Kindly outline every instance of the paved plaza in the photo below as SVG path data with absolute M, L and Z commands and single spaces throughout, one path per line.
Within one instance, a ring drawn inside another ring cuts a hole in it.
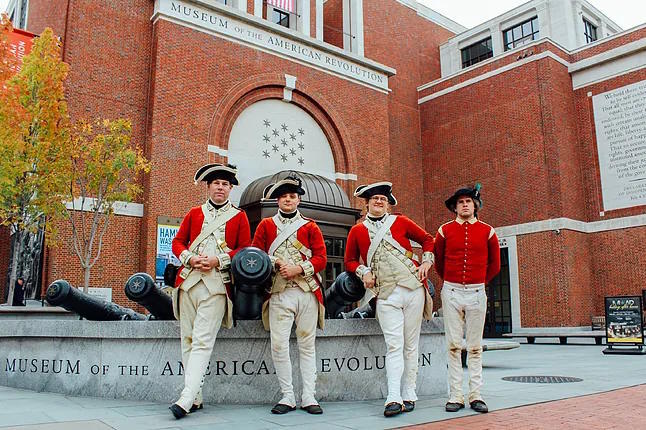
M 383 401 L 321 403 L 325 412 L 322 416 L 311 416 L 299 410 L 280 417 L 269 413 L 270 405 L 206 405 L 205 409 L 179 421 L 173 419 L 165 404 L 109 399 L 75 397 L 0 387 L 0 429 L 14 428 L 22 430 L 149 429 L 185 430 L 252 429 L 380 429 L 413 426 L 420 429 L 460 428 L 481 429 L 548 429 L 625 428 L 646 420 L 646 407 L 643 401 L 646 395 L 646 377 L 646 357 L 623 355 L 604 356 L 601 351 L 606 347 L 580 343 L 564 345 L 542 343 L 533 345 L 523 343 L 519 349 L 504 351 L 488 351 L 484 353 L 484 397 L 492 411 L 487 415 L 476 415 L 467 409 L 455 414 L 444 413 L 445 397 L 421 398 L 413 412 L 387 419 L 382 416 Z M 524 383 L 504 381 L 503 376 L 571 376 L 582 381 L 567 383 Z

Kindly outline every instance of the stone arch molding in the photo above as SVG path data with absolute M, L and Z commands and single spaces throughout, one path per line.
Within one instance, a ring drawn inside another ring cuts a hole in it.
M 232 192 L 231 199 L 236 204 L 245 187 L 254 179 L 286 169 L 305 171 L 332 179 L 342 179 L 342 184 L 349 194 L 353 185 L 348 179 L 357 179 L 350 172 L 354 172 L 355 161 L 352 152 L 343 144 L 345 131 L 340 121 L 332 119 L 333 112 L 323 100 L 315 100 L 304 92 L 305 86 L 286 75 L 266 74 L 248 79 L 234 87 L 218 105 L 209 132 L 209 151 L 227 158 L 228 162 L 238 165 L 241 184 Z

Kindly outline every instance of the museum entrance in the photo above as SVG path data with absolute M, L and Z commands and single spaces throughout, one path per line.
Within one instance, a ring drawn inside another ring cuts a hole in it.
M 511 307 L 510 286 L 509 253 L 508 248 L 500 248 L 501 269 L 499 273 L 486 287 L 488 301 L 483 337 L 500 337 L 504 334 L 512 331 Z

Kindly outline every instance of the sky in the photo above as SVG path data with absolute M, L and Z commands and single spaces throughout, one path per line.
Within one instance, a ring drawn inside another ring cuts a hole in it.
M 469 28 L 495 17 L 526 2 L 528 0 L 417 0 L 421 3 L 464 26 Z M 646 22 L 646 0 L 587 0 L 625 30 Z M 0 0 L 0 10 L 4 11 L 9 0 Z M 379 0 L 363 0 L 367 1 L 381 1 Z

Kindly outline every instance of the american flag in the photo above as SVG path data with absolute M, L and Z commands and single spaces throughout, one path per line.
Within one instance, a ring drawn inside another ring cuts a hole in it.
M 295 0 L 266 0 L 266 3 L 273 6 L 289 12 L 295 12 Z

